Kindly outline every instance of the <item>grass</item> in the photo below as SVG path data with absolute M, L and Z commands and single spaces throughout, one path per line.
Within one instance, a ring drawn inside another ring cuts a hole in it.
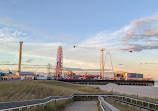
M 142 99 L 149 101 L 151 101 L 158 102 L 158 98 L 147 97 L 143 97 L 136 95 L 132 94 L 132 95 L 118 92 L 109 91 L 108 93 L 122 95 L 129 96 L 137 98 Z
M 97 87 L 91 87 L 84 85 L 74 84 L 63 82 L 52 80 L 37 80 L 33 81 L 8 81 L 0 82 L 0 102 L 19 101 L 27 100 L 44 98 L 50 96 L 64 96 L 76 93 L 99 93 L 104 92 Z M 49 104 L 45 105 L 43 109 L 43 106 L 39 106 L 30 108 L 29 111 L 61 111 L 65 108 L 67 104 L 73 102 L 72 99 L 67 99 L 69 100 L 64 100 L 56 101 L 56 105 L 54 101 L 53 101 Z M 27 109 L 22 109 L 25 110 Z
M 158 102 L 158 99 L 156 98 L 145 97 L 141 97 L 136 95 L 130 95 L 130 96 L 139 98 L 140 99 L 144 99 L 145 100 Z
M 73 102 L 73 99 L 68 99 L 64 100 L 56 101 L 56 103 L 53 101 L 43 107 L 44 106 L 38 106 L 29 110 L 30 111 L 40 111 L 38 110 L 43 111 L 63 111 L 65 109 L 66 105 L 70 104 L 69 103 Z
M 105 101 L 112 105 L 116 108 L 120 110 L 121 111 L 140 111 L 140 109 L 132 106 L 130 106 L 126 104 L 121 103 L 114 101 L 113 101 L 109 99 L 105 98 Z
M 19 101 L 27 100 L 44 98 L 50 96 L 64 96 L 76 93 L 108 93 L 119 94 L 121 93 L 114 92 L 102 91 L 97 87 L 91 87 L 86 85 L 74 84 L 59 81 L 51 80 L 36 80 L 34 81 L 8 81 L 0 82 L 0 102 Z M 62 110 L 68 103 L 73 102 L 69 100 L 61 100 L 63 101 L 58 101 L 58 103 L 55 107 L 53 101 L 50 106 L 49 104 L 45 106 L 45 111 L 50 111 L 51 108 L 51 111 L 56 111 L 58 108 L 58 111 Z M 111 100 L 108 100 L 106 101 L 113 105 L 117 108 L 119 109 L 122 108 L 121 111 L 127 111 L 127 110 L 132 111 L 134 107 L 131 107 L 127 105 L 115 102 Z M 38 111 L 39 108 L 42 111 L 42 106 L 36 108 L 32 108 L 34 109 L 31 111 Z M 144 99 L 153 101 L 157 101 L 157 99 L 147 98 L 142 98 Z M 128 95 L 130 96 L 137 97 L 136 95 Z M 123 110 L 124 108 L 125 110 Z M 137 111 L 137 109 L 135 110 Z
M 61 100 L 54 102 L 56 101 L 53 101 L 49 103 L 45 104 L 47 105 L 42 105 L 38 106 L 40 105 L 33 107 L 35 106 L 31 106 L 29 109 L 25 108 L 21 109 L 21 111 L 63 111 L 68 104 L 74 101 L 72 100 L 74 99 L 64 99 L 66 100 Z M 19 109 L 13 109 L 15 110 L 11 110 L 14 111 L 19 111 Z
M 99 88 L 95 87 L 91 87 L 84 85 L 74 84 L 63 82 L 52 80 L 37 80 L 33 81 L 8 81 L 0 82 L 0 102 L 17 101 L 29 100 L 33 99 L 37 99 L 44 98 L 50 96 L 62 96 L 69 95 L 75 93 L 100 93 L 102 92 Z

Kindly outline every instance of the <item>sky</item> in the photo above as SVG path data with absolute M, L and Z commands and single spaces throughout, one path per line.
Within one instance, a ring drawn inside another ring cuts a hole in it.
M 158 80 L 158 15 L 158 0 L 127 0 L 77 0 L 7 0 L 0 0 L 0 70 L 17 70 L 19 45 L 19 41 L 23 41 L 23 47 L 22 70 L 25 71 L 47 72 L 47 66 L 50 62 L 55 69 L 57 50 L 58 46 L 62 46 L 63 50 L 63 66 L 67 68 L 72 68 L 72 70 L 83 70 L 100 69 L 100 49 L 105 48 L 106 52 L 110 52 L 115 72 L 116 71 L 122 71 L 138 73 L 143 73 L 145 77 L 153 78 Z M 108 55 L 104 66 L 107 71 L 111 71 L 110 59 Z M 78 48 L 73 48 L 74 45 L 79 46 Z M 134 52 L 129 53 L 129 49 Z

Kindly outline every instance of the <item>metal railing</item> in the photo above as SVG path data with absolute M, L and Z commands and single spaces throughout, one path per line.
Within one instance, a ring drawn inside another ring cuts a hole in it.
M 158 103 L 153 101 L 146 100 L 135 97 L 122 95 L 114 94 L 80 94 L 76 96 L 95 96 L 99 95 L 97 96 L 107 97 L 111 99 L 113 98 L 113 99 L 113 100 L 121 102 L 127 104 L 137 107 L 141 109 L 146 109 L 152 111 L 158 111 Z M 114 98 L 112 97 L 116 97 Z
M 108 106 L 108 107 L 110 106 L 106 104 L 108 103 L 102 100 L 104 99 L 101 99 L 101 95 L 102 97 L 106 97 L 115 101 L 117 101 L 127 104 L 138 107 L 145 109 L 154 111 L 157 110 L 158 110 L 158 103 L 156 102 L 149 101 L 133 97 L 121 95 L 109 94 L 73 94 L 69 96 L 50 96 L 46 98 L 42 99 L 38 99 L 25 101 L 6 102 L 0 102 L 0 110 L 5 111 L 9 111 L 14 109 L 18 109 L 20 110 L 24 108 L 28 109 L 27 110 L 31 107 L 39 106 L 43 105 L 43 106 L 50 102 L 55 101 L 66 99 L 70 99 L 70 98 L 83 96 L 83 97 L 87 96 L 88 98 L 89 96 L 100 97 L 98 98 L 101 102 L 101 106 L 105 108 Z
M 10 111 L 15 109 L 19 109 L 20 110 L 24 108 L 28 109 L 27 110 L 31 107 L 34 106 L 32 107 L 39 106 L 43 105 L 43 106 L 47 104 L 48 103 L 52 102 L 53 101 L 61 100 L 73 98 L 73 95 L 69 95 L 71 96 L 58 96 L 50 97 L 52 96 L 42 99 L 38 99 L 32 100 L 22 101 L 8 102 L 0 102 L 0 111 Z
M 158 111 L 158 103 L 156 102 L 146 100 L 137 98 L 135 97 L 120 95 L 112 95 L 107 97 L 106 95 L 106 97 L 115 101 L 119 101 L 119 102 L 131 105 L 137 107 L 141 109 L 146 109 L 152 111 Z
M 121 111 L 119 110 L 107 102 L 105 101 L 103 97 L 99 96 L 98 99 L 100 103 L 100 107 L 102 110 L 103 111 Z

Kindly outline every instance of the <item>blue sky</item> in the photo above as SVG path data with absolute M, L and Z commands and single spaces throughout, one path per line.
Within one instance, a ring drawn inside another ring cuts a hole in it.
M 89 0 L 46 0 L 0 0 L 0 41 L 1 45 L 0 50 L 1 56 L 0 54 L 1 69 L 6 69 L 8 68 L 5 64 L 17 64 L 18 60 L 19 40 L 24 41 L 23 48 L 23 70 L 35 70 L 46 71 L 46 68 L 38 69 L 38 67 L 29 69 L 27 66 L 34 65 L 47 65 L 50 61 L 55 67 L 56 59 L 56 52 L 59 45 L 63 46 L 64 56 L 64 67 L 83 68 L 99 68 L 99 57 L 100 53 L 98 50 L 80 49 L 73 49 L 72 45 L 79 45 L 87 47 L 95 47 L 100 48 L 104 47 L 109 49 L 114 48 L 118 50 L 121 49 L 132 50 L 135 52 L 131 54 L 126 51 L 112 51 L 111 54 L 113 58 L 114 66 L 116 70 L 123 70 L 131 72 L 144 73 L 148 77 L 152 76 L 153 77 L 157 75 L 158 60 L 157 56 L 158 52 L 158 1 L 156 0 L 127 0 Z M 17 65 L 10 65 L 9 69 L 17 69 Z M 107 64 L 107 69 L 111 67 L 108 62 Z
M 46 33 L 56 35 L 66 34 L 69 35 L 78 35 L 85 36 L 85 34 L 91 34 L 105 30 L 117 30 L 121 27 L 130 23 L 132 20 L 150 16 L 157 12 L 158 8 L 157 7 L 157 2 L 156 0 L 148 1 L 144 2 L 143 0 L 135 1 L 137 0 L 133 1 L 119 0 L 120 1 L 112 0 L 99 0 L 97 3 L 96 0 L 79 0 L 81 1 L 66 0 L 68 1 L 62 0 L 57 1 L 53 0 L 46 0 L 48 1 L 40 0 L 26 0 L 28 1 L 20 0 L 1 0 L 1 3 L 0 12 L 2 16 L 8 17 L 13 20 L 13 22 L 25 25 L 29 27 L 42 30 Z

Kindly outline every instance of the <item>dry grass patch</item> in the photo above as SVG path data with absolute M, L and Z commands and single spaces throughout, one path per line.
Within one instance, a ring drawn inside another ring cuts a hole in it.
M 34 80 L 30 81 L 8 81 L 0 82 L 0 102 L 15 101 L 29 100 L 33 99 L 37 99 L 44 98 L 50 96 L 62 96 L 69 95 L 75 93 L 100 93 L 101 91 L 101 90 L 95 87 L 90 87 L 85 85 L 73 84 L 59 81 L 51 80 L 37 80 L 33 81 Z

